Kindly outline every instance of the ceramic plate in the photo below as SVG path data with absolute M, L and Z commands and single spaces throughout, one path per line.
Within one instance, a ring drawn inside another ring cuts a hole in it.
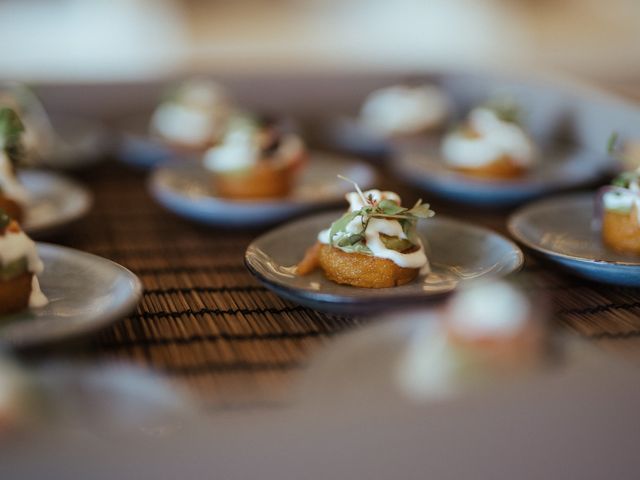
M 327 155 L 317 152 L 311 154 L 311 158 L 297 186 L 290 196 L 281 200 L 245 201 L 226 200 L 216 196 L 210 181 L 210 174 L 197 162 L 183 161 L 160 167 L 152 174 L 149 185 L 152 194 L 160 204 L 177 214 L 200 223 L 232 227 L 250 226 L 255 227 L 274 223 L 311 209 L 338 204 L 344 201 L 344 195 L 352 188 L 350 184 L 336 179 L 339 173 L 359 183 L 363 189 L 370 187 L 375 181 L 375 172 L 369 165 L 340 157 Z
M 432 273 L 421 276 L 413 282 L 399 287 L 380 289 L 359 288 L 336 284 L 326 279 L 320 270 L 303 277 L 295 276 L 293 266 L 301 260 L 307 248 L 315 243 L 318 232 L 325 228 L 342 215 L 343 211 L 334 211 L 299 220 L 280 227 L 260 237 L 249 246 L 245 255 L 245 261 L 250 271 L 269 288 L 286 298 L 311 308 L 342 313 L 363 313 L 424 301 L 451 292 L 464 282 L 483 277 L 500 277 L 517 270 L 523 262 L 522 252 L 514 243 L 489 230 L 444 217 L 437 216 L 419 224 L 419 233 L 428 244 L 428 255 L 432 268 Z
M 334 119 L 326 124 L 323 134 L 329 144 L 337 149 L 348 152 L 355 155 L 376 158 L 386 158 L 391 152 L 389 141 L 364 126 L 355 118 L 346 116 L 342 116 Z
M 429 386 L 425 388 L 424 372 L 428 371 L 428 365 L 439 364 L 438 372 L 445 372 L 448 358 L 443 341 L 440 313 L 433 309 L 424 308 L 387 314 L 366 326 L 341 336 L 313 357 L 299 387 L 299 395 L 302 400 L 316 404 L 320 402 L 330 402 L 354 404 L 371 399 L 390 405 L 414 405 L 418 403 L 441 403 L 457 398 L 481 395 L 498 396 L 511 385 L 518 388 L 540 376 L 566 374 L 569 369 L 580 368 L 584 371 L 591 371 L 604 361 L 610 367 L 608 356 L 588 343 L 574 337 L 555 335 L 551 337 L 549 353 L 545 367 L 538 370 L 520 372 L 517 378 L 499 379 L 486 379 L 486 384 L 477 381 L 481 378 L 467 371 L 470 388 L 456 391 L 441 377 L 434 375 L 429 378 Z
M 63 176 L 48 171 L 26 170 L 19 172 L 19 178 L 31 195 L 31 200 L 28 206 L 23 228 L 31 236 L 40 237 L 54 233 L 63 227 L 85 215 L 90 210 L 92 202 L 92 196 L 85 188 Z
M 37 397 L 46 414 L 38 416 L 38 412 L 30 412 L 35 416 L 34 421 L 40 429 L 51 429 L 58 425 L 80 431 L 84 430 L 99 431 L 101 436 L 117 435 L 119 439 L 124 435 L 132 435 L 142 439 L 156 435 L 160 429 L 165 436 L 176 432 L 195 411 L 195 404 L 186 391 L 149 369 L 124 362 L 92 364 L 48 359 L 40 365 L 25 371 L 31 383 L 33 395 Z
M 111 147 L 111 137 L 105 126 L 94 120 L 71 116 L 53 115 L 51 119 L 52 126 L 56 134 L 56 143 L 52 151 L 40 161 L 39 165 L 52 168 L 73 170 L 91 166 L 105 158 Z
M 620 254 L 606 248 L 601 241 L 600 233 L 594 223 L 595 196 L 591 194 L 573 194 L 543 200 L 524 207 L 511 216 L 508 223 L 509 232 L 519 242 L 572 272 L 592 280 L 622 285 L 640 287 L 640 257 Z
M 29 346 L 67 339 L 98 330 L 129 314 L 138 303 L 141 293 L 141 284 L 135 275 L 120 265 L 100 257 L 64 247 L 48 244 L 38 243 L 38 251 L 45 266 L 45 271 L 39 277 L 42 290 L 50 301 L 47 306 L 0 318 L 0 342 L 5 342 L 17 347 Z
M 393 158 L 389 165 L 403 178 L 418 187 L 443 197 L 460 202 L 488 206 L 505 206 L 514 205 L 547 193 L 591 184 L 612 168 L 605 155 L 568 147 L 551 148 L 541 155 L 540 165 L 521 179 L 510 181 L 496 181 L 476 179 L 451 171 L 445 165 L 439 154 L 439 141 L 432 140 L 421 142 L 407 142 L 395 145 Z
M 142 169 L 149 169 L 153 167 L 167 162 L 175 158 L 176 152 L 160 139 L 150 136 L 148 130 L 149 116 L 140 116 L 127 119 L 122 126 L 122 132 L 119 139 L 117 147 L 117 155 L 118 159 L 127 164 Z M 184 156 L 183 152 L 180 156 Z

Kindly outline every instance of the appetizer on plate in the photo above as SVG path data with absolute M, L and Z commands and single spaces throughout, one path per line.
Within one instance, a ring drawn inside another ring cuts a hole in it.
M 451 346 L 473 354 L 478 358 L 495 365 L 495 368 L 509 369 L 538 360 L 544 350 L 542 341 L 544 337 L 541 323 L 534 313 L 532 306 L 525 296 L 509 284 L 501 282 L 483 284 L 464 290 L 454 297 L 444 309 L 444 325 L 447 339 Z
M 159 137 L 171 146 L 181 150 L 192 151 L 202 151 L 215 144 L 220 140 L 226 129 L 228 121 L 232 113 L 232 105 L 224 89 L 215 82 L 202 78 L 194 78 L 186 81 L 176 87 L 171 93 L 156 109 L 151 117 L 150 128 L 152 134 Z
M 610 186 L 604 188 L 600 198 L 601 204 L 601 228 L 603 241 L 606 246 L 618 252 L 640 255 L 640 167 L 633 171 L 623 173 L 615 179 Z
M 220 144 L 209 149 L 204 155 L 204 167 L 211 172 L 214 189 L 219 196 L 232 199 L 254 199 L 279 198 L 287 196 L 292 189 L 297 176 L 307 156 L 306 148 L 301 138 L 295 134 L 283 132 L 281 126 L 271 119 L 246 116 L 236 116 L 232 120 Z
M 372 92 L 364 101 L 360 114 L 360 120 L 364 126 L 383 138 L 412 136 L 429 132 L 442 127 L 449 115 L 450 107 L 449 99 L 441 89 L 434 85 L 395 85 Z
M 19 116 L 24 127 L 23 140 L 23 154 L 20 159 L 20 165 L 39 166 L 67 169 L 87 166 L 102 158 L 110 146 L 110 137 L 107 130 L 101 123 L 91 119 L 58 113 L 52 115 L 46 111 L 40 99 L 29 87 L 16 82 L 1 82 L 0 87 L 0 105 L 14 110 Z
M 416 278 L 421 271 L 428 272 L 430 268 L 423 243 L 416 230 L 417 222 L 421 219 L 427 219 L 434 215 L 428 204 L 422 204 L 420 200 L 411 208 L 402 207 L 400 197 L 394 192 L 375 190 L 362 191 L 355 183 L 356 191 L 347 194 L 346 198 L 349 203 L 349 210 L 328 228 L 319 233 L 317 243 L 308 250 L 304 258 L 297 266 L 297 274 L 305 275 L 320 267 L 328 278 L 336 283 L 367 288 L 384 288 L 402 285 L 410 282 Z
M 448 396 L 473 388 L 489 385 L 539 367 L 544 362 L 547 345 L 544 324 L 528 299 L 518 290 L 504 282 L 482 283 L 462 290 L 452 298 L 448 304 L 434 316 L 431 326 L 414 337 L 399 365 L 398 380 L 404 392 L 417 399 Z
M 0 207 L 11 217 L 19 222 L 23 220 L 29 195 L 27 191 L 16 176 L 15 167 L 24 150 L 22 139 L 22 135 L 24 131 L 24 126 L 14 109 L 3 106 L 0 110 Z
M 5 82 L 0 87 L 0 104 L 13 110 L 19 115 L 21 122 L 23 156 L 20 160 L 26 163 L 37 163 L 50 154 L 56 147 L 59 139 L 57 137 L 48 115 L 39 99 L 33 91 L 25 85 L 15 82 Z
M 21 229 L 17 222 L 9 217 L 6 212 L 0 210 L 0 315 L 18 312 L 27 308 L 38 308 L 44 306 L 49 302 L 40 289 L 37 275 L 43 271 L 44 266 L 38 255 L 36 245 Z
M 531 139 L 518 122 L 518 111 L 511 105 L 488 105 L 475 108 L 468 114 L 467 120 L 445 136 L 441 148 L 446 165 L 453 170 L 476 177 L 488 179 L 511 179 L 519 177 L 531 169 L 535 162 L 535 148 Z

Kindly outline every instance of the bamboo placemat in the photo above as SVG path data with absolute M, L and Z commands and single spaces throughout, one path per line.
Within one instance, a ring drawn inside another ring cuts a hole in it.
M 291 386 L 312 353 L 335 335 L 363 324 L 369 320 L 319 313 L 285 301 L 261 286 L 245 269 L 243 259 L 246 246 L 259 232 L 212 229 L 188 223 L 157 206 L 146 191 L 145 176 L 113 161 L 80 176 L 95 194 L 94 208 L 88 217 L 72 227 L 62 241 L 73 247 L 109 258 L 129 268 L 141 278 L 145 291 L 136 312 L 91 340 L 90 356 L 106 361 L 127 360 L 160 371 L 192 391 L 208 405 L 234 408 L 249 405 L 277 405 L 286 400 Z M 557 314 L 554 324 L 636 361 L 640 361 L 640 296 L 638 290 L 592 284 L 560 272 L 553 267 L 528 255 L 525 269 L 515 277 L 522 286 L 548 295 Z M 504 232 L 505 214 L 483 214 L 444 204 L 435 204 L 437 212 L 469 219 Z M 419 195 L 403 187 L 412 197 Z

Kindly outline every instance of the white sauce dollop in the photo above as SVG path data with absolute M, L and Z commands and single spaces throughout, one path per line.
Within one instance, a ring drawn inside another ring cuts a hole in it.
M 640 223 L 640 183 L 636 180 L 630 183 L 628 188 L 619 188 L 614 191 L 610 191 L 605 193 L 602 198 L 605 209 L 628 212 L 632 212 L 634 207 L 635 207 L 639 225 Z
M 211 171 L 224 173 L 249 168 L 255 165 L 262 156 L 255 132 L 250 129 L 231 130 L 225 137 L 222 144 L 212 147 L 205 153 L 203 162 L 205 167 Z M 291 134 L 282 136 L 278 149 L 272 155 L 270 160 L 274 165 L 283 166 L 295 160 L 304 151 L 304 144 L 298 136 Z
M 151 120 L 151 129 L 168 140 L 190 145 L 201 145 L 222 136 L 231 111 L 230 103 L 226 94 L 220 86 L 212 82 L 200 80 L 192 80 L 179 87 L 177 98 L 161 103 L 153 114 Z
M 535 156 L 535 149 L 531 140 L 519 126 L 513 123 L 501 120 L 494 111 L 481 107 L 471 111 L 468 121 L 471 129 L 479 135 L 473 138 L 465 136 L 463 132 L 458 130 L 446 135 L 442 147 L 442 152 L 446 162 L 451 166 L 460 167 L 481 167 L 492 163 L 504 155 L 508 156 L 521 167 L 528 167 L 533 164 Z
M 29 202 L 29 194 L 25 187 L 21 184 L 14 174 L 11 162 L 4 150 L 0 150 L 0 194 L 14 201 L 24 207 Z
M 377 189 L 373 189 L 363 192 L 365 199 L 370 197 L 377 203 L 383 200 L 390 200 L 395 202 L 400 205 L 401 203 L 401 198 L 395 192 L 387 191 L 381 191 Z M 348 192 L 345 196 L 349 204 L 349 211 L 352 212 L 361 209 L 366 206 L 361 197 L 357 192 Z
M 478 285 L 462 291 L 454 297 L 449 305 L 447 320 L 448 327 L 458 335 L 465 338 L 476 340 L 487 338 L 509 338 L 521 331 L 528 321 L 531 313 L 529 301 L 519 292 L 504 282 L 498 282 Z
M 439 88 L 430 85 L 414 86 L 402 86 L 398 85 L 378 90 L 371 93 L 366 99 L 361 110 L 360 118 L 364 125 L 374 132 L 383 136 L 389 136 L 418 133 L 441 125 L 449 115 L 450 107 L 449 99 Z
M 49 302 L 40 289 L 39 283 L 35 275 L 41 274 L 44 269 L 44 265 L 38 255 L 35 242 L 28 237 L 23 231 L 15 232 L 6 230 L 4 235 L 0 237 L 0 264 L 5 265 L 22 258 L 26 257 L 27 261 L 27 271 L 34 273 L 30 298 L 29 302 L 29 306 L 33 308 L 38 308 L 46 305 Z
M 371 218 L 364 233 L 367 247 L 371 250 L 373 256 L 390 260 L 402 268 L 428 268 L 428 262 L 422 242 L 419 240 L 419 250 L 406 254 L 387 248 L 380 238 L 380 234 L 398 237 L 404 239 L 408 238 L 397 220 L 387 219 Z M 392 200 L 401 205 L 400 197 L 394 192 L 375 190 L 371 190 L 363 192 L 366 199 L 371 195 L 376 202 L 386 199 Z M 357 192 L 350 192 L 346 196 L 350 206 L 349 211 L 359 210 L 365 205 Z M 345 231 L 349 234 L 362 233 L 362 216 L 356 216 L 346 227 Z M 320 243 L 331 244 L 329 237 L 330 229 L 325 229 L 319 233 L 317 238 Z M 342 232 L 338 232 L 333 240 L 338 240 Z
M 206 152 L 203 160 L 205 167 L 213 171 L 224 172 L 248 168 L 255 164 L 259 155 L 259 149 L 257 144 L 254 140 L 252 131 L 245 129 L 230 132 L 225 138 L 223 143 L 215 147 L 211 148 Z

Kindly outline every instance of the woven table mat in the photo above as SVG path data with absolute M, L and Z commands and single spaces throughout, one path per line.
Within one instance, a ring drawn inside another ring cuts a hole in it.
M 313 352 L 334 335 L 364 323 L 365 319 L 324 314 L 298 306 L 280 298 L 260 285 L 245 269 L 243 257 L 246 246 L 260 232 L 230 231 L 201 227 L 176 217 L 155 204 L 147 192 L 143 175 L 115 163 L 108 163 L 80 176 L 95 194 L 94 208 L 88 217 L 72 227 L 63 241 L 70 246 L 108 258 L 130 269 L 139 276 L 146 291 L 134 314 L 97 335 L 92 341 L 90 355 L 105 360 L 127 360 L 160 371 L 192 391 L 208 405 L 234 407 L 246 405 L 278 404 L 287 398 L 290 387 Z M 554 267 L 528 256 L 525 268 L 514 278 L 528 290 L 538 290 L 549 297 L 557 314 L 554 325 L 590 339 L 605 347 L 640 362 L 640 298 L 638 290 L 592 284 L 557 271 Z M 480 215 L 450 206 L 435 204 L 436 211 L 482 223 L 504 233 L 505 214 Z

